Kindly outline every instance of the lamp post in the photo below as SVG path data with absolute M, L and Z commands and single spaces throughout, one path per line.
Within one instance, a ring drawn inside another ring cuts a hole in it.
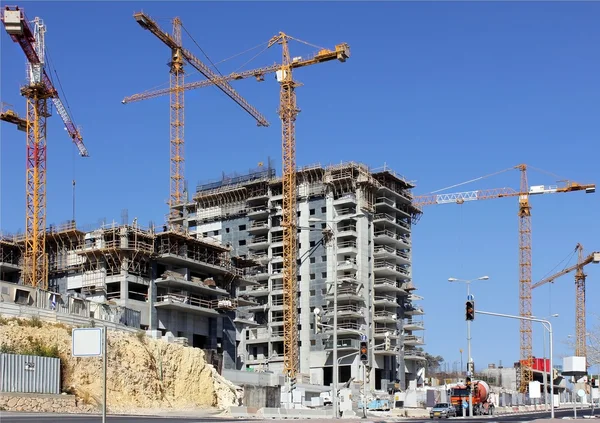
M 543 384 L 544 400 L 545 410 L 546 412 L 548 407 L 547 394 L 547 381 L 548 377 L 546 369 L 545 362 L 544 361 L 544 367 L 543 374 L 544 380 Z M 546 329 L 543 332 L 543 357 L 545 361 L 546 347 L 546 336 L 545 338 Z M 551 361 L 550 366 L 550 382 L 552 385 L 554 381 L 553 378 L 553 364 Z M 550 318 L 554 318 L 559 317 L 559 314 L 553 314 L 542 319 L 548 320 Z M 554 405 L 554 400 L 553 396 L 550 400 L 551 406 L 552 408 Z M 537 316 L 530 316 L 534 318 L 537 318 Z M 545 329 L 547 328 L 544 326 Z
M 551 321 L 547 320 L 530 317 L 517 316 L 498 313 L 495 313 L 475 310 L 475 314 L 480 314 L 501 317 L 523 320 L 538 322 L 542 323 L 549 332 L 550 352 L 550 362 L 553 363 L 553 333 Z M 554 385 L 555 384 L 551 383 L 550 390 L 550 394 L 553 399 L 554 397 Z M 551 412 L 551 419 L 555 419 L 554 407 L 552 403 Z
M 468 368 L 467 375 L 469 377 L 475 376 L 470 373 L 471 365 L 472 361 L 471 350 L 471 321 L 467 319 L 467 364 Z M 483 276 L 473 279 L 467 280 L 452 278 L 452 277 L 447 280 L 450 282 L 462 282 L 466 283 L 467 287 L 467 300 L 471 300 L 470 287 L 471 282 L 478 280 L 488 280 L 490 276 Z M 472 392 L 473 391 L 469 390 L 469 416 L 472 417 L 473 413 L 473 403 Z
M 325 237 L 332 249 L 333 269 L 333 299 L 334 305 L 333 314 L 333 355 L 332 360 L 333 364 L 332 375 L 333 384 L 332 389 L 332 402 L 334 419 L 337 419 L 339 414 L 338 409 L 338 385 L 339 375 L 338 352 L 338 336 L 337 332 L 338 320 L 338 278 L 337 245 L 337 223 L 341 220 L 349 218 L 356 218 L 366 216 L 360 213 L 346 216 L 339 217 L 330 221 L 318 218 L 309 218 L 308 222 L 315 222 L 334 223 L 335 229 L 328 225 L 327 229 L 323 231 Z

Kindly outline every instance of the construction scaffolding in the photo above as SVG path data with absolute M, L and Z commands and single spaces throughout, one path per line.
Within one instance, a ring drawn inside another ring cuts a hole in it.
M 324 181 L 331 189 L 335 200 L 343 198 L 347 196 L 354 197 L 358 195 L 358 199 L 362 205 L 363 209 L 369 212 L 374 212 L 375 195 L 379 185 L 367 166 L 363 164 L 354 162 L 348 162 L 327 166 L 324 176 Z
M 154 241 L 155 235 L 153 230 L 145 229 L 136 224 L 130 225 L 119 225 L 112 223 L 84 235 L 75 251 L 77 255 L 83 258 L 82 269 L 82 291 L 91 292 L 102 292 L 107 293 L 107 277 L 125 273 L 147 278 L 151 278 L 151 258 L 154 253 Z

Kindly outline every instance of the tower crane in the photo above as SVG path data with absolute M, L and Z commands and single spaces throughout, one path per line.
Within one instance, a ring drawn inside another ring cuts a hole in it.
M 222 91 L 239 105 L 257 121 L 258 126 L 269 126 L 268 120 L 234 90 L 227 81 L 217 76 L 212 70 L 189 51 L 182 47 L 181 20 L 177 17 L 173 19 L 173 31 L 171 35 L 161 29 L 155 21 L 143 12 L 133 14 L 135 19 L 141 27 L 149 31 L 171 49 L 170 76 L 170 132 L 170 188 L 169 205 L 171 216 L 175 218 L 177 214 L 173 207 L 184 202 L 184 90 L 184 63 L 188 63 L 197 70 Z
M 222 77 L 204 81 L 193 82 L 183 85 L 183 89 L 195 89 L 229 81 L 254 77 L 258 81 L 264 81 L 264 74 L 275 73 L 280 86 L 280 106 L 278 111 L 282 124 L 283 199 L 283 208 L 282 225 L 284 230 L 283 241 L 283 275 L 284 297 L 284 372 L 290 379 L 294 379 L 298 371 L 299 354 L 298 349 L 297 310 L 297 205 L 295 121 L 299 110 L 296 103 L 295 88 L 302 85 L 293 79 L 293 69 L 336 60 L 344 63 L 350 56 L 350 46 L 346 43 L 337 44 L 334 49 L 321 48 L 315 55 L 306 58 L 296 57 L 292 58 L 289 51 L 289 40 L 294 40 L 309 44 L 284 33 L 280 32 L 269 40 L 267 49 L 278 43 L 282 48 L 282 63 L 246 71 L 233 73 Z M 127 97 L 121 102 L 125 104 L 173 93 L 176 89 L 171 88 L 145 92 Z
M 67 131 L 73 142 L 77 146 L 80 156 L 87 157 L 88 153 L 79 130 L 73 122 L 62 102 L 56 89 L 46 71 L 45 64 L 45 34 L 46 28 L 42 20 L 37 17 L 33 20 L 33 29 L 21 8 L 14 6 L 6 6 L 3 11 L 2 21 L 7 32 L 13 41 L 19 44 L 27 59 L 28 65 L 28 85 L 21 88 L 21 95 L 27 99 L 27 114 L 25 120 L 12 111 L 2 111 L 1 119 L 17 125 L 19 129 L 25 128 L 27 144 L 26 177 L 26 226 L 23 268 L 23 284 L 48 289 L 48 263 L 45 249 L 46 203 L 46 120 L 51 114 L 47 99 L 51 100 L 62 119 Z
M 520 316 L 525 317 L 531 317 L 532 313 L 531 296 L 531 206 L 528 198 L 533 195 L 571 192 L 576 191 L 595 192 L 595 184 L 581 184 L 570 181 L 563 181 L 564 186 L 528 186 L 527 164 L 522 164 L 494 173 L 494 175 L 513 169 L 518 169 L 521 173 L 519 191 L 511 188 L 501 188 L 471 191 L 448 194 L 431 194 L 415 196 L 414 203 L 417 207 L 439 204 L 455 203 L 462 204 L 467 201 L 481 200 L 508 197 L 518 197 L 519 203 L 518 215 L 519 219 L 519 294 Z M 532 373 L 533 358 L 532 351 L 532 328 L 531 321 L 525 320 L 520 320 L 520 358 L 521 368 L 520 391 L 525 393 L 528 388 L 529 382 L 533 380 Z
M 551 282 L 563 275 L 575 270 L 576 307 L 575 305 L 576 315 L 576 342 L 575 355 L 581 357 L 587 357 L 586 338 L 586 314 L 585 305 L 586 307 L 585 293 L 586 275 L 583 270 L 584 266 L 593 263 L 600 263 L 600 252 L 594 252 L 585 257 L 583 251 L 583 246 L 578 243 L 575 249 L 578 253 L 578 263 L 543 279 L 532 285 L 532 290 L 547 283 Z

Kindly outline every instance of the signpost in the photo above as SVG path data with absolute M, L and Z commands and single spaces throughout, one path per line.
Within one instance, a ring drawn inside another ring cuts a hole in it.
M 103 394 L 102 417 L 102 423 L 106 423 L 107 385 L 107 332 L 106 327 L 102 328 L 72 328 L 72 357 L 103 357 Z

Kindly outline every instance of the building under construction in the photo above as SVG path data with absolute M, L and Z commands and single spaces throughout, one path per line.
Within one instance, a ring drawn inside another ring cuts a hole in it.
M 387 390 L 399 384 L 404 389 L 414 380 L 420 386 L 424 381 L 425 358 L 419 346 L 424 346 L 422 308 L 416 302 L 423 299 L 416 295 L 411 270 L 411 227 L 421 212 L 411 204 L 413 184 L 389 169 L 371 170 L 363 164 L 347 163 L 324 167 L 319 165 L 302 168 L 298 172 L 298 289 L 300 373 L 304 381 L 327 386 L 332 382 L 332 330 L 327 328 L 333 321 L 333 281 L 338 283 L 338 348 L 340 360 L 339 382 L 346 382 L 353 377 L 358 381 L 363 379 L 358 353 L 361 332 L 367 334 L 371 345 L 370 368 L 367 379 L 371 390 Z M 234 255 L 260 264 L 252 269 L 254 283 L 239 287 L 238 296 L 249 298 L 255 303 L 237 308 L 236 322 L 238 354 L 235 366 L 239 369 L 269 370 L 278 373 L 283 371 L 284 348 L 283 341 L 283 272 L 282 183 L 269 163 L 249 172 L 198 186 L 192 201 L 179 205 L 180 217 L 171 223 L 182 225 L 201 239 L 213 239 L 231 248 Z M 319 307 L 326 330 L 316 334 L 313 310 Z M 330 248 L 323 243 L 323 230 L 330 228 L 336 248 Z M 383 347 L 386 334 L 390 337 L 391 348 Z
M 38 289 L 8 289 L 21 281 L 23 236 L 4 237 L 0 242 L 0 278 L 3 288 L 3 301 L 26 305 L 43 303 L 49 307 L 48 298 L 55 293 L 85 301 L 132 311 L 139 317 L 133 319 L 140 328 L 160 331 L 164 335 L 171 331 L 174 337 L 192 346 L 216 352 L 215 357 L 223 355 L 227 363 L 235 360 L 235 347 L 234 310 L 239 306 L 253 303 L 235 297 L 238 286 L 257 283 L 243 277 L 245 263 L 232 259 L 229 249 L 214 241 L 200 240 L 178 228 L 141 228 L 134 219 L 133 224 L 109 224 L 88 232 L 80 231 L 73 222 L 48 228 L 46 234 L 46 246 L 49 268 L 49 292 Z M 119 323 L 131 326 L 131 319 Z M 21 298 L 24 292 L 28 295 L 24 303 Z

